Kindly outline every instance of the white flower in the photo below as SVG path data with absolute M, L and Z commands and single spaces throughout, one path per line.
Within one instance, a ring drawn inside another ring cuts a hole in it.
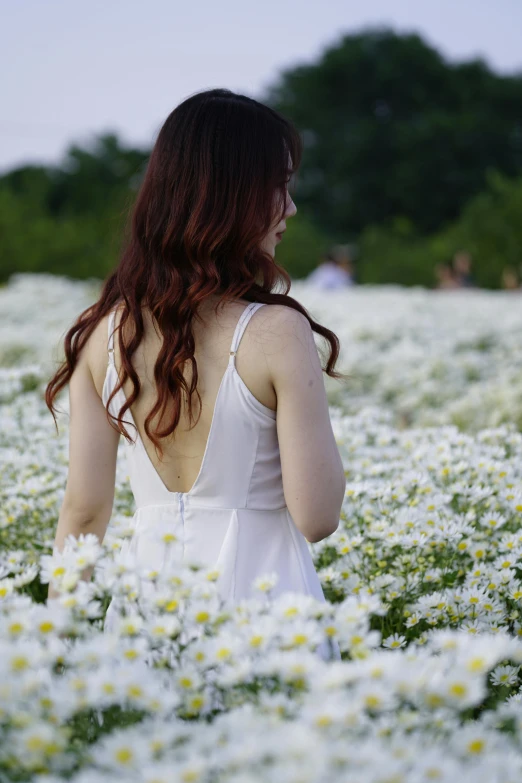
M 493 684 L 498 686 L 501 685 L 515 685 L 518 681 L 518 673 L 520 669 L 520 666 L 503 665 L 505 666 L 497 666 L 490 675 L 490 679 Z
M 271 572 L 255 578 L 252 584 L 254 588 L 264 593 L 269 593 L 274 588 L 278 581 L 278 574 L 275 572 Z
M 396 633 L 386 638 L 382 643 L 382 646 L 391 649 L 395 649 L 403 647 L 406 645 L 406 640 L 404 636 L 403 636 Z

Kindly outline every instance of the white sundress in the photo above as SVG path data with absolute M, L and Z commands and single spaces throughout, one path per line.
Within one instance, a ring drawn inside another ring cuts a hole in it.
M 253 302 L 246 307 L 240 317 L 233 336 L 227 368 L 220 383 L 206 446 L 198 476 L 189 492 L 169 491 L 151 461 L 137 429 L 135 444 L 125 440 L 129 479 L 136 506 L 133 522 L 134 532 L 129 545 L 139 566 L 160 570 L 168 553 L 168 558 L 200 562 L 219 569 L 218 590 L 224 600 L 233 602 L 259 594 L 251 585 L 255 578 L 268 572 L 276 572 L 278 580 L 271 594 L 275 596 L 287 591 L 309 594 L 321 601 L 326 601 L 311 555 L 308 543 L 293 521 L 285 502 L 275 412 L 258 401 L 241 378 L 235 367 L 235 355 L 250 318 L 264 303 Z M 104 405 L 120 379 L 114 361 L 114 326 L 115 308 L 109 315 L 108 363 L 102 397 Z M 111 402 L 110 412 L 115 417 L 127 399 L 121 388 Z M 168 531 L 174 533 L 177 542 L 165 545 L 159 535 Z M 316 649 L 322 657 L 331 657 L 326 642 Z M 105 623 L 106 630 L 112 626 L 111 601 Z M 123 417 L 136 425 L 129 408 Z M 334 658 L 341 659 L 338 645 L 334 642 Z

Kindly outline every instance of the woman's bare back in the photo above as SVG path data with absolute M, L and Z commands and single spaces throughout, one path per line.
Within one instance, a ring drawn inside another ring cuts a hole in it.
M 236 325 L 249 302 L 245 300 L 234 300 L 215 313 L 216 300 L 205 302 L 200 312 L 201 320 L 194 319 L 195 358 L 198 370 L 198 390 L 201 397 L 201 414 L 198 419 L 199 409 L 197 397 L 193 396 L 193 418 L 198 420 L 191 428 L 186 399 L 183 399 L 180 423 L 172 435 L 162 440 L 163 456 L 161 460 L 144 429 L 144 420 L 157 400 L 153 370 L 162 341 L 162 335 L 154 327 L 150 313 L 144 309 L 145 334 L 133 358 L 133 363 L 141 383 L 140 395 L 131 407 L 131 412 L 149 457 L 166 487 L 173 492 L 187 492 L 198 475 L 208 439 L 218 391 L 229 360 L 229 349 Z M 277 400 L 266 359 L 266 352 L 278 349 L 277 342 L 267 327 L 266 308 L 260 308 L 252 318 L 241 342 L 236 355 L 236 369 L 242 381 L 257 400 L 271 410 L 276 410 Z M 107 363 L 107 317 L 101 321 L 96 330 L 93 375 L 97 391 L 101 398 Z M 132 392 L 132 383 L 129 377 L 122 388 L 128 399 Z M 116 336 L 114 346 L 116 368 L 120 369 L 121 363 Z M 187 363 L 184 376 L 189 385 L 191 377 L 191 365 Z M 120 312 L 117 312 L 115 322 L 118 326 Z M 131 425 L 128 429 L 134 439 L 134 431 Z M 153 422 L 153 428 L 158 422 L 157 417 Z

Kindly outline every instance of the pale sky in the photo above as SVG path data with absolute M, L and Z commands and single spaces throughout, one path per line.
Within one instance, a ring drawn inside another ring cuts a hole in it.
M 300 63 L 309 63 L 342 35 L 378 25 L 389 25 L 398 32 L 417 32 L 452 62 L 482 56 L 497 73 L 522 73 L 522 0 L 257 0 L 54 0 L 0 0 L 0 173 L 23 163 L 58 163 L 69 143 L 85 144 L 97 133 L 114 131 L 127 143 L 151 147 L 161 124 L 173 108 L 189 94 L 213 87 L 226 87 L 259 98 L 264 87 L 273 82 L 281 69 Z

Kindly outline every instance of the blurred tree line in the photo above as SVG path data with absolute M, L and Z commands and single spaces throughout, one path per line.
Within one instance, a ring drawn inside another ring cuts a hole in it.
M 82 278 L 105 277 L 117 261 L 126 216 L 131 206 L 148 159 L 149 151 L 123 148 L 115 134 L 105 134 L 96 139 L 90 150 L 73 145 L 69 148 L 60 166 L 27 166 L 15 169 L 0 177 L 0 278 L 5 280 L 12 272 L 48 272 Z
M 418 36 L 378 28 L 343 37 L 324 52 L 317 62 L 285 70 L 261 99 L 293 119 L 303 136 L 304 158 L 294 186 L 298 215 L 288 223 L 289 229 L 276 257 L 295 278 L 308 274 L 331 243 L 355 243 L 358 248 L 358 281 L 432 285 L 434 264 L 448 260 L 456 250 L 467 248 L 474 257 L 474 273 L 479 285 L 498 287 L 502 266 L 521 266 L 522 260 L 522 75 L 498 76 L 481 59 L 452 65 Z M 104 134 L 88 150 L 72 145 L 59 166 L 24 166 L 0 176 L 0 279 L 16 271 L 45 271 L 79 277 L 104 277 L 117 262 L 124 223 L 147 163 L 149 150 L 124 148 L 114 134 Z

